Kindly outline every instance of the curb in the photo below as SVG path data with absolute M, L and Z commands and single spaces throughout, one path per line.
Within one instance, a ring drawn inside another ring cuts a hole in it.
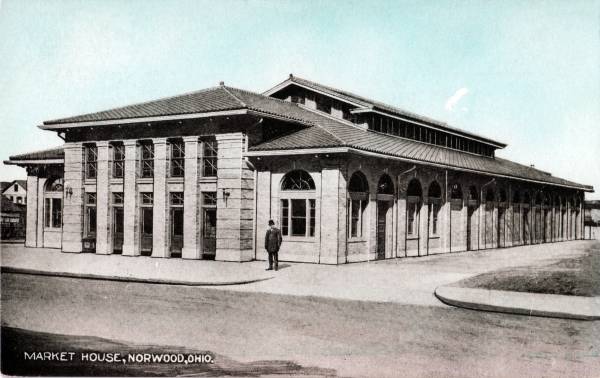
M 126 282 L 136 283 L 157 284 L 187 286 L 227 286 L 247 284 L 269 280 L 273 278 L 273 276 L 269 277 L 249 280 L 230 281 L 218 282 L 199 282 L 163 279 L 155 279 L 117 276 L 108 276 L 93 274 L 86 274 L 63 272 L 53 272 L 22 268 L 18 268 L 2 266 L 0 269 L 0 273 L 23 274 L 28 275 L 49 276 L 67 278 L 72 278 L 109 281 Z
M 440 286 L 435 289 L 434 294 L 440 301 L 448 305 L 463 308 L 481 311 L 533 316 L 566 319 L 584 320 L 589 321 L 600 320 L 600 308 L 595 311 L 591 311 L 567 312 L 562 309 L 571 307 L 559 304 L 553 305 L 552 308 L 541 308 L 545 306 L 532 306 L 528 308 L 523 306 L 510 305 L 505 302 L 510 302 L 511 297 L 521 301 L 525 298 L 531 298 L 531 304 L 535 298 L 551 300 L 551 302 L 560 302 L 568 299 L 571 303 L 575 301 L 588 304 L 590 308 L 594 308 L 594 302 L 599 297 L 572 297 L 549 294 L 526 293 L 481 289 L 474 289 L 446 286 Z M 481 298 L 485 295 L 485 299 Z

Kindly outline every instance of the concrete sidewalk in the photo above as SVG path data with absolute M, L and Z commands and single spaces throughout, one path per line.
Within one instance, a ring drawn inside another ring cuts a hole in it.
M 454 306 L 477 310 L 508 313 L 525 315 L 585 320 L 600 320 L 600 297 L 590 297 L 532 293 L 457 287 L 449 286 L 441 286 L 436 289 L 435 293 L 438 298 L 445 303 Z
M 95 279 L 104 279 L 120 281 L 168 284 L 213 286 L 220 285 L 238 285 L 270 279 L 275 276 L 264 270 L 264 264 L 260 262 L 236 263 L 200 260 L 165 259 L 140 256 L 132 257 L 117 255 L 98 255 L 86 253 L 77 254 L 73 253 L 63 253 L 56 249 L 38 248 L 27 248 L 22 245 L 12 244 L 1 244 L 1 266 L 3 272 L 9 272 Z
M 244 263 L 138 257 L 115 255 L 76 254 L 62 253 L 54 249 L 26 248 L 22 245 L 0 245 L 3 270 L 27 269 L 33 273 L 120 280 L 129 281 L 194 285 L 210 285 L 217 289 L 287 295 L 323 297 L 350 300 L 385 302 L 429 306 L 447 306 L 434 295 L 436 287 L 448 285 L 475 275 L 504 268 L 522 266 L 546 265 L 561 259 L 580 256 L 590 248 L 599 244 L 595 241 L 574 241 L 561 243 L 533 245 L 522 247 L 442 254 L 415 258 L 403 258 L 333 266 L 314 264 L 280 262 L 280 270 L 276 272 L 264 270 L 267 264 L 264 260 Z

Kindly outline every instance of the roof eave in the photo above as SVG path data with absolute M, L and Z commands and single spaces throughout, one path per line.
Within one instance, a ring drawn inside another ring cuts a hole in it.
M 240 109 L 235 109 L 219 111 L 196 113 L 181 114 L 158 116 L 131 118 L 116 119 L 92 121 L 71 122 L 59 123 L 50 123 L 47 121 L 37 127 L 41 129 L 54 131 L 74 128 L 95 126 L 116 125 L 152 122 L 157 122 L 177 120 L 182 120 L 200 118 L 204 118 L 234 115 L 242 115 L 247 114 L 248 110 L 245 108 L 238 108 Z
M 26 165 L 47 165 L 60 164 L 64 164 L 64 159 L 22 159 L 20 160 L 5 160 L 3 163 L 6 165 L 19 165 L 17 166 Z
M 572 185 L 555 183 L 516 176 L 505 175 L 501 174 L 484 171 L 458 167 L 415 159 L 380 153 L 351 147 L 344 146 L 342 147 L 330 147 L 310 148 L 263 150 L 247 151 L 243 156 L 252 157 L 274 156 L 295 155 L 317 154 L 336 153 L 352 153 L 356 154 L 404 161 L 417 164 L 435 166 L 443 168 L 495 177 L 499 177 L 545 185 L 548 185 L 572 189 L 581 190 L 585 192 L 594 193 L 593 186 L 583 185 Z

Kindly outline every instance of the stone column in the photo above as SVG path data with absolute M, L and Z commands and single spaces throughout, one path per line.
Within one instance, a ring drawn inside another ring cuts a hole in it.
M 166 178 L 167 176 L 167 142 L 166 138 L 153 138 L 154 150 L 154 183 L 153 188 L 154 192 L 153 215 L 153 242 L 152 257 L 169 257 L 168 244 L 168 237 L 167 232 L 168 228 L 167 221 L 167 215 L 168 207 L 167 202 L 168 198 Z
M 215 135 L 218 147 L 217 166 L 217 205 L 216 260 L 223 261 L 249 261 L 253 259 L 253 246 L 254 186 L 254 174 L 244 159 L 243 154 L 246 148 L 246 142 L 245 135 L 240 132 Z
M 110 234 L 110 215 L 109 210 L 110 206 L 109 189 L 109 144 L 107 141 L 97 142 L 98 159 L 97 162 L 97 177 L 96 181 L 97 203 L 97 222 L 96 245 L 96 254 L 108 254 L 112 253 Z
M 28 247 L 38 247 L 37 240 L 37 225 L 41 220 L 38 219 L 37 213 L 38 203 L 37 205 L 38 197 L 38 177 L 35 175 L 37 170 L 28 168 L 27 187 L 26 225 L 25 246 Z
M 198 153 L 199 145 L 197 136 L 189 136 L 183 138 L 185 145 L 184 188 L 184 236 L 182 253 L 182 257 L 188 259 L 199 259 L 201 255 L 199 239 L 198 226 L 200 224 L 199 209 L 199 205 L 198 178 L 199 174 L 198 167 Z
M 78 253 L 82 251 L 83 223 L 84 223 L 83 208 L 84 193 L 83 186 L 84 175 L 83 170 L 83 147 L 81 143 L 65 143 L 64 148 L 64 186 L 65 190 L 73 191 L 71 195 L 64 195 L 63 214 L 62 247 L 63 252 L 73 252 Z
M 139 200 L 136 189 L 136 180 L 138 171 L 137 166 L 137 162 L 138 158 L 137 153 L 138 150 L 136 140 L 123 140 L 125 152 L 124 173 L 123 183 L 124 201 L 123 207 L 124 215 L 123 255 L 134 256 L 140 255 L 139 224 L 139 219 L 138 204 Z

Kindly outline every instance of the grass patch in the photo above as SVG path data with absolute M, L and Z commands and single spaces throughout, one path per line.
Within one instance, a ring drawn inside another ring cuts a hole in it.
M 565 259 L 546 266 L 522 267 L 486 273 L 458 282 L 457 285 L 461 287 L 536 293 L 581 296 L 600 296 L 600 250 L 590 249 L 586 254 L 576 258 Z

